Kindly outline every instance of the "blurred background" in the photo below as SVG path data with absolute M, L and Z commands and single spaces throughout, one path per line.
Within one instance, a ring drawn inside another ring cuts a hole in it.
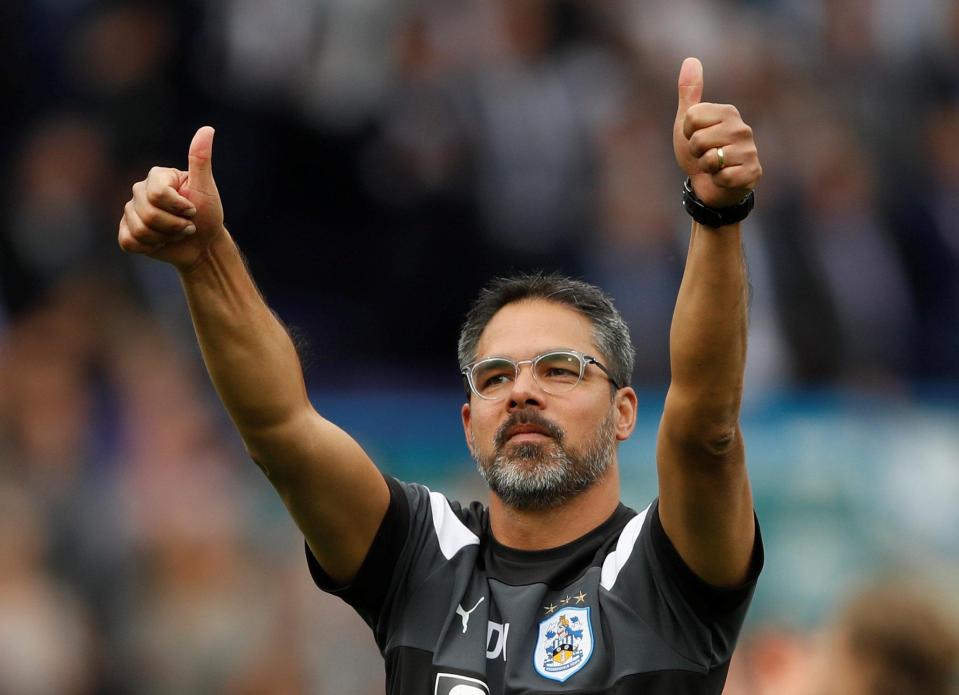
M 638 432 L 621 450 L 625 502 L 642 509 L 655 494 L 654 437 L 667 381 L 667 332 L 689 232 L 670 143 L 679 64 L 689 54 L 705 63 L 705 100 L 735 103 L 754 129 L 765 172 L 745 239 L 754 295 L 743 429 L 768 558 L 727 689 L 730 695 L 809 693 L 818 672 L 843 669 L 818 658 L 835 641 L 903 654 L 914 675 L 954 661 L 959 552 L 959 4 L 951 0 L 277 0 L 156 1 L 16 0 L 0 4 L 0 177 L 0 694 L 383 693 L 382 663 L 360 618 L 310 584 L 300 536 L 232 430 L 205 376 L 174 271 L 118 251 L 115 230 L 131 186 L 154 165 L 185 167 L 190 136 L 203 123 L 217 127 L 214 168 L 230 227 L 267 299 L 299 339 L 316 408 L 355 435 L 384 470 L 461 498 L 484 497 L 461 437 L 455 338 L 468 303 L 488 277 L 518 269 L 558 269 L 599 284 L 612 293 L 634 332 L 641 411 Z M 915 675 L 889 693 L 940 693 Z

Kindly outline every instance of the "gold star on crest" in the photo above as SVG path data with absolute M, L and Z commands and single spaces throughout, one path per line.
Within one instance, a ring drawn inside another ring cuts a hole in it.
M 577 595 L 575 596 L 577 604 L 582 603 L 584 603 L 586 598 L 586 593 L 585 595 L 582 591 Z
M 549 604 L 551 605 L 544 607 L 544 611 L 545 610 L 547 615 L 551 614 L 552 613 L 556 610 L 557 606 L 555 604 L 551 603 Z
M 560 600 L 560 603 L 564 605 L 568 604 L 570 602 L 571 598 L 570 596 L 566 596 L 565 598 Z

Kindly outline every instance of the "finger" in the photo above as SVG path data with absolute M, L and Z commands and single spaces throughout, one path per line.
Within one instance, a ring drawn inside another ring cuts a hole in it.
M 707 150 L 698 160 L 698 166 L 701 171 L 713 173 L 732 167 L 742 166 L 757 182 L 763 173 L 755 145 L 751 141 L 744 143 L 728 143 Z M 723 152 L 720 157 L 720 148 Z
M 127 204 L 132 206 L 132 210 L 150 231 L 166 235 L 182 234 L 189 235 L 196 231 L 196 227 L 190 219 L 172 214 L 152 205 L 147 200 L 134 198 Z
M 743 181 L 757 182 L 763 173 L 755 148 L 740 144 L 727 144 L 716 148 L 712 148 L 696 161 L 700 171 L 711 174 L 717 174 L 730 169 L 735 168 L 738 174 L 744 175 Z M 722 158 L 718 151 L 722 148 Z
M 678 98 L 677 119 L 682 118 L 691 106 L 698 104 L 701 100 L 703 92 L 703 66 L 697 58 L 689 57 L 683 61 L 678 80 Z
M 743 195 L 750 190 L 755 189 L 760 173 L 758 176 L 755 168 L 750 164 L 739 164 L 741 165 L 727 166 L 711 175 L 711 178 L 714 184 L 721 188 L 732 190 L 741 190 Z
M 696 131 L 704 129 L 721 124 L 725 125 L 731 133 L 740 131 L 745 125 L 737 108 L 730 104 L 717 104 L 708 102 L 694 105 L 687 110 L 683 122 L 683 131 L 686 138 L 691 138 Z
M 714 147 L 706 151 L 698 160 L 698 164 L 701 171 L 714 174 L 726 168 L 737 166 L 741 163 L 736 161 L 734 149 L 727 145 L 726 146 Z M 720 148 L 722 151 L 722 157 L 720 154 Z
M 154 247 L 169 240 L 170 236 L 155 231 L 149 228 L 139 216 L 131 200 L 125 208 L 124 221 L 132 239 L 142 245 Z
M 120 220 L 118 236 L 118 244 L 122 250 L 129 253 L 148 254 L 152 253 L 162 248 L 166 244 L 145 244 L 137 240 L 132 233 L 125 217 Z
M 730 145 L 733 141 L 729 134 L 728 129 L 724 127 L 722 122 L 714 125 L 700 129 L 694 131 L 688 139 L 688 145 L 690 154 L 694 157 L 701 158 L 711 150 L 726 145 Z
M 212 170 L 212 151 L 215 130 L 209 126 L 203 126 L 196 132 L 191 143 L 188 156 L 190 189 L 211 194 L 216 191 Z
M 172 213 L 191 217 L 196 214 L 195 207 L 191 201 L 179 193 L 179 189 L 186 180 L 186 174 L 176 169 L 169 168 L 153 167 L 144 183 L 144 193 L 151 204 Z
M 725 143 L 742 143 L 753 142 L 753 130 L 741 117 L 737 109 L 733 105 L 700 104 L 688 111 L 683 127 L 690 131 L 687 137 L 694 156 L 700 156 L 712 147 L 718 147 Z

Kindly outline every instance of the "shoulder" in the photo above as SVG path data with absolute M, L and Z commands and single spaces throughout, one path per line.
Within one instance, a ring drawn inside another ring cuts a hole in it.
M 648 527 L 647 520 L 651 509 L 655 512 L 656 500 L 639 513 L 622 505 L 618 511 L 619 521 L 612 530 L 611 540 L 615 542 L 603 559 L 601 572 L 600 585 L 608 591 L 612 590 L 622 570 L 633 556 L 641 533 Z
M 465 505 L 458 501 L 447 498 L 443 493 L 431 490 L 424 485 L 401 483 L 397 481 L 398 490 L 404 488 L 411 504 L 412 517 L 427 529 L 432 528 L 444 556 L 449 559 L 465 546 L 480 544 L 480 540 L 485 534 L 487 515 L 487 509 L 482 503 L 474 501 Z

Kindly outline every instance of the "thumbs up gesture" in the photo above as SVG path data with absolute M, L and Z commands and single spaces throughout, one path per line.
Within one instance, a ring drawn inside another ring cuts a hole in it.
M 722 208 L 738 204 L 757 184 L 763 172 L 751 129 L 743 120 L 735 106 L 702 102 L 703 90 L 703 66 L 697 58 L 687 58 L 682 65 L 678 81 L 678 107 L 673 132 L 674 153 L 681 169 L 690 177 L 695 193 L 707 207 Z
M 153 167 L 145 180 L 133 184 L 133 197 L 127 202 L 119 226 L 118 243 L 124 251 L 141 254 L 172 264 L 180 270 L 188 270 L 200 262 L 213 242 L 225 231 L 223 224 L 223 210 L 212 172 L 212 149 L 214 129 L 205 125 L 196 132 L 190 146 L 188 158 L 188 171 L 184 172 L 173 168 Z

